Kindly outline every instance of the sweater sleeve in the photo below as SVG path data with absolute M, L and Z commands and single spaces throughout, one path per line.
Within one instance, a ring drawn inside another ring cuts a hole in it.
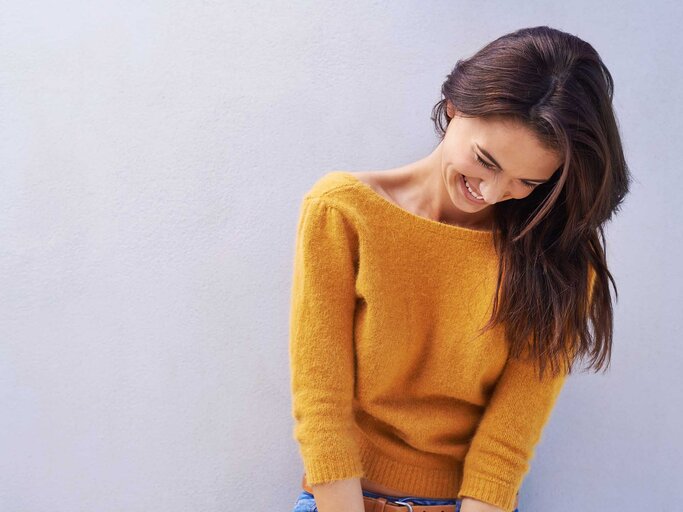
M 292 414 L 295 421 L 293 435 L 299 446 L 307 481 L 311 485 L 337 480 L 364 476 L 359 450 L 354 438 L 352 405 L 355 377 L 353 338 L 357 238 L 352 227 L 338 209 L 319 197 L 306 196 L 302 202 L 296 236 L 291 300 L 289 349 L 291 378 Z
M 464 462 L 464 472 L 458 498 L 471 497 L 491 504 L 510 512 L 514 509 L 516 495 L 527 472 L 538 441 L 566 379 L 566 372 L 552 378 L 547 372 L 542 381 L 539 380 L 532 362 L 509 358 L 476 431 Z
M 515 499 L 524 478 L 528 472 L 538 442 L 567 377 L 566 367 L 555 378 L 546 373 L 542 381 L 538 380 L 533 362 L 509 358 L 473 438 L 465 459 L 463 480 L 457 498 L 468 496 L 494 505 L 511 512 L 514 508 Z M 592 303 L 596 274 L 593 267 L 589 267 L 588 278 L 588 304 Z
M 457 498 L 468 496 L 492 504 L 510 512 L 514 509 L 515 498 L 524 478 L 529 470 L 536 446 L 567 378 L 566 367 L 556 377 L 546 374 L 542 380 L 538 380 L 533 361 L 509 358 L 475 434 L 465 459 L 463 480 Z M 593 303 L 596 277 L 595 269 L 589 265 L 588 278 L 588 305 Z

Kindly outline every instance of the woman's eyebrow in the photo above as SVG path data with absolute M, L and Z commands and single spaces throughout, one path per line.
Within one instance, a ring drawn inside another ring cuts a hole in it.
M 475 144 L 475 145 L 481 153 L 482 153 L 498 168 L 502 171 L 503 171 L 502 167 L 498 163 L 493 157 L 491 154 L 481 147 L 476 143 Z M 548 181 L 547 179 L 521 179 L 524 181 L 535 182 L 540 183 L 544 183 Z

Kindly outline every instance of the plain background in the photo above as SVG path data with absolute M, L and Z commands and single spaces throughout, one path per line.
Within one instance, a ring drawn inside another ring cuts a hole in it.
M 607 374 L 575 374 L 565 387 L 540 442 L 520 494 L 521 511 L 661 511 L 681 508 L 683 475 L 681 300 L 681 148 L 682 144 L 680 2 L 553 2 L 375 1 L 361 2 L 16 1 L 0 3 L 0 509 L 5 512 L 290 510 L 300 490 L 302 466 L 291 428 L 287 336 L 293 243 L 299 203 L 306 189 L 326 171 L 391 168 L 425 157 L 438 142 L 429 117 L 443 81 L 455 63 L 498 36 L 526 26 L 547 25 L 578 35 L 596 47 L 616 81 L 615 103 L 626 153 L 635 181 L 622 211 L 608 228 L 608 258 L 619 288 L 612 365 Z

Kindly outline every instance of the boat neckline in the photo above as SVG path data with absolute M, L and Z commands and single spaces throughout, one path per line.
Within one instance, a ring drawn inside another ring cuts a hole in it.
M 367 183 L 363 181 L 350 171 L 335 171 L 339 174 L 348 178 L 358 188 L 366 192 L 368 196 L 379 202 L 405 218 L 417 222 L 434 231 L 453 234 L 475 239 L 486 240 L 491 240 L 493 233 L 491 230 L 480 230 L 469 228 L 463 226 L 441 222 L 418 215 L 407 210 L 380 194 Z

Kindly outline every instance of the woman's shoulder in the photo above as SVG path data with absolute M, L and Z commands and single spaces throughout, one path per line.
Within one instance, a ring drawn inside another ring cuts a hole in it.
M 356 171 L 333 170 L 327 172 L 319 177 L 311 186 L 306 193 L 306 197 L 328 198 L 352 195 L 380 196 L 389 201 L 394 202 L 392 195 L 388 191 L 391 186 L 393 175 L 390 170 L 384 170 L 378 171 L 374 170 Z
M 317 178 L 308 189 L 305 194 L 305 198 L 330 198 L 336 194 L 333 194 L 341 189 L 353 188 L 358 185 L 359 181 L 358 173 L 354 172 L 339 170 L 333 170 L 326 172 Z
M 365 171 L 356 171 L 332 170 L 326 172 L 316 179 L 304 194 L 304 200 L 317 200 L 329 206 L 334 206 L 341 210 L 351 212 L 361 208 L 363 203 L 368 200 L 368 195 L 376 193 L 376 185 L 373 181 L 371 172 Z

